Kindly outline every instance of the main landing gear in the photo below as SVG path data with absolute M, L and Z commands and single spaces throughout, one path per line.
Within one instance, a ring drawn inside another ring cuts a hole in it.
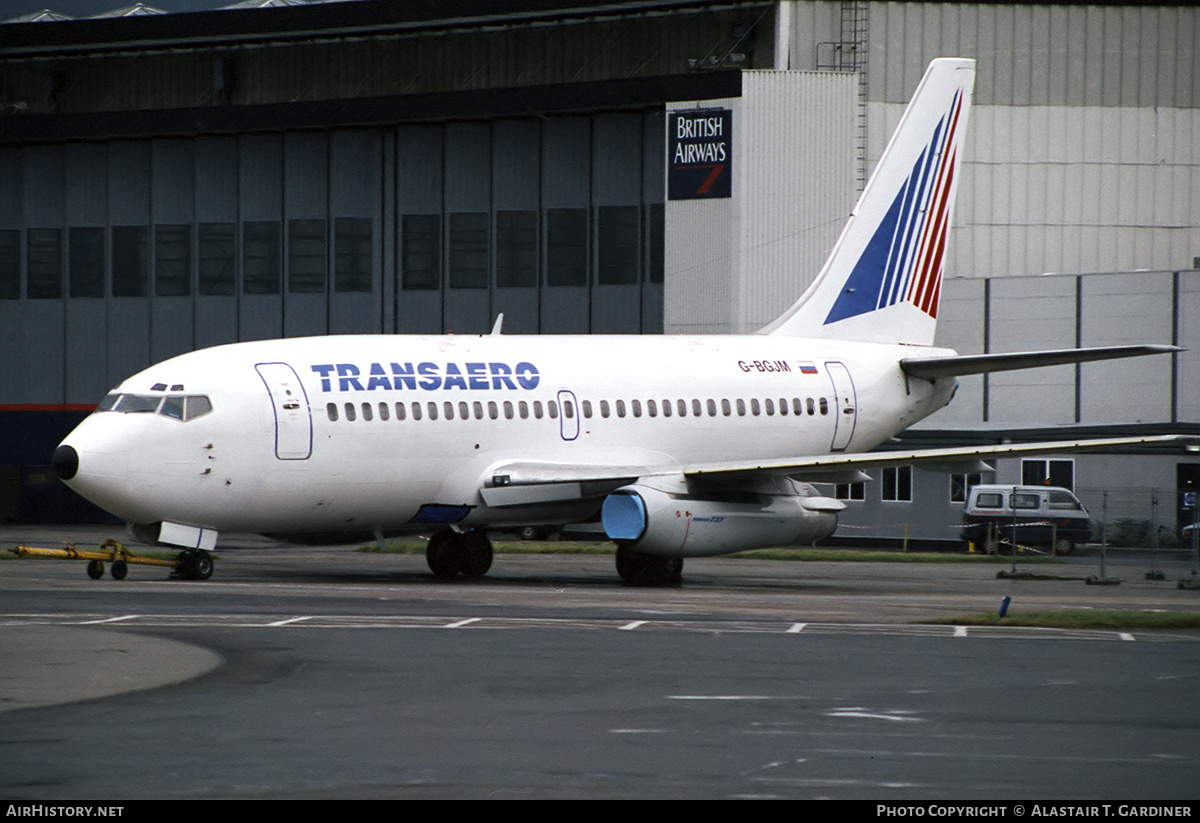
M 438 578 L 452 579 L 460 575 L 470 579 L 481 577 L 489 570 L 493 560 L 493 548 L 490 539 L 483 530 L 472 530 L 460 533 L 450 529 L 442 529 L 432 535 L 427 544 L 426 557 L 430 569 Z
M 616 565 L 618 574 L 627 585 L 636 586 L 660 586 L 682 583 L 683 558 L 678 557 L 667 557 L 638 553 L 625 546 L 619 546 L 616 555 Z

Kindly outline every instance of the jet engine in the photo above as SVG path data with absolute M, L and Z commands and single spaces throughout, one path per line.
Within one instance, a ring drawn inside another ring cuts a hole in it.
M 651 479 L 622 487 L 607 496 L 602 506 L 601 519 L 607 535 L 621 546 L 642 555 L 666 557 L 694 557 L 720 555 L 754 548 L 807 544 L 831 535 L 836 529 L 838 512 L 846 507 L 840 501 L 817 495 L 813 487 L 784 478 L 769 478 L 755 482 L 750 488 L 699 488 L 683 478 L 672 480 Z

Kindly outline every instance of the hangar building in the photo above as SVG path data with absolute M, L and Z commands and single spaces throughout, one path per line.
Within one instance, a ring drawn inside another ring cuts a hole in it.
M 25 519 L 95 516 L 53 480 L 46 464 L 54 444 L 118 381 L 151 363 L 199 347 L 240 340 L 313 334 L 484 332 L 501 312 L 509 333 L 693 333 L 753 331 L 781 312 L 814 276 L 930 58 L 963 55 L 979 60 L 974 109 L 948 269 L 939 342 L 970 352 L 1130 342 L 1168 342 L 1200 349 L 1200 113 L 1200 14 L 1190 5 L 640 0 L 619 3 L 498 0 L 207 3 L 179 1 L 166 14 L 140 4 L 97 17 L 25 16 L 0 24 L 0 418 L 0 516 Z M 912 436 L 922 442 L 988 442 L 1047 434 L 1200 430 L 1199 358 L 1187 352 L 1124 366 L 1098 364 L 964 380 L 957 401 Z M 898 521 L 943 522 L 970 477 L 953 479 L 913 472 L 838 490 L 852 505 L 844 521 L 868 534 L 893 534 Z M 1161 487 L 1170 521 L 1183 492 L 1200 487 L 1200 459 L 1177 454 L 1074 457 L 1069 484 Z M 705 175 L 669 174 L 673 156 L 699 128 L 715 133 L 728 155 Z M 1003 483 L 1038 470 L 1006 460 L 996 475 Z

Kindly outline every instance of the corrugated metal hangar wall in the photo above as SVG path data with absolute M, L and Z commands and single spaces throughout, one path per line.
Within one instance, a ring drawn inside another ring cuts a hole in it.
M 949 54 L 979 60 L 976 103 L 948 268 L 942 342 L 966 351 L 1154 337 L 1163 301 L 1149 296 L 1130 314 L 1108 288 L 1152 294 L 1174 281 L 1185 304 L 1193 278 L 1180 272 L 1200 256 L 1200 58 L 1200 14 L 1186 5 L 765 2 L 556 3 L 532 1 L 361 2 L 0 26 L 0 314 L 0 515 L 42 516 L 63 506 L 44 467 L 53 444 L 112 384 L 151 362 L 189 349 L 238 339 L 345 332 L 479 332 L 503 311 L 506 332 L 749 331 L 782 311 L 812 278 L 929 59 Z M 1157 365 L 1142 374 L 1153 384 L 1117 388 L 1137 401 L 1111 403 L 1081 384 L 1036 409 L 1020 399 L 1046 375 L 965 384 L 944 425 L 1195 420 L 1192 360 L 1176 355 L 1165 383 Z M 733 111 L 735 168 L 730 199 L 675 203 L 664 196 L 668 114 L 697 106 Z M 1025 276 L 1138 269 L 1166 272 L 1108 281 Z M 1070 334 L 1058 314 L 1069 302 L 1076 295 Z M 1182 319 L 1174 339 L 1193 338 Z

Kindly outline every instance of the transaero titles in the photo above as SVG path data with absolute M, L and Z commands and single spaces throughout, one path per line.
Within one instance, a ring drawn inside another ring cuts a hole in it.
M 539 385 L 540 375 L 537 367 L 528 362 L 519 362 L 514 365 L 502 362 L 449 362 L 442 364 L 432 362 L 406 363 L 391 362 L 390 364 L 372 363 L 364 367 L 351 363 L 311 364 L 312 371 L 320 375 L 322 392 L 372 391 L 379 390 L 533 390 Z

